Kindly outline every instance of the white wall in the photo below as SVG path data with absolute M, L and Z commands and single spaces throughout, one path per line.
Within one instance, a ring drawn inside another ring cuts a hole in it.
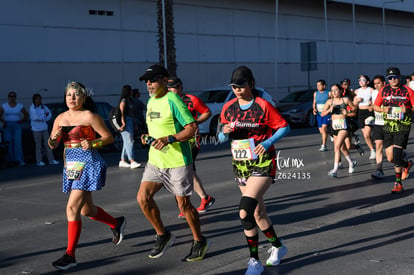
M 294 0 L 279 0 L 278 40 L 275 39 L 275 1 L 267 0 L 220 1 L 216 0 L 174 0 L 176 44 L 178 72 L 187 90 L 199 90 L 227 84 L 232 70 L 237 66 L 243 64 L 250 66 L 255 74 L 257 85 L 267 88 L 277 99 L 288 92 L 307 87 L 309 81 L 312 87 L 318 79 L 323 78 L 329 83 L 337 82 L 346 77 L 356 82 L 356 76 L 361 73 L 372 75 L 384 72 L 388 65 L 398 65 L 404 74 L 414 71 L 411 53 L 414 42 L 414 37 L 409 35 L 414 25 L 413 13 L 386 10 L 385 40 L 381 5 L 377 8 L 355 5 L 355 25 L 353 24 L 352 5 L 327 0 L 327 32 L 325 32 L 324 1 Z M 77 80 L 94 89 L 95 98 L 99 100 L 116 101 L 123 85 L 128 84 L 139 88 L 145 96 L 145 84 L 136 80 L 149 64 L 158 62 L 156 0 L 78 0 L 66 1 L 44 0 L 3 0 L 0 12 L 0 34 L 2 38 L 2 49 L 0 53 L 0 79 L 2 86 L 0 101 L 5 101 L 8 91 L 16 90 L 19 100 L 28 105 L 33 93 L 45 88 L 48 92 L 42 92 L 45 102 L 60 100 L 63 89 L 68 80 Z M 300 71 L 300 42 L 316 41 L 317 46 L 318 70 L 309 73 Z M 89 15 L 89 9 L 113 11 L 113 16 Z

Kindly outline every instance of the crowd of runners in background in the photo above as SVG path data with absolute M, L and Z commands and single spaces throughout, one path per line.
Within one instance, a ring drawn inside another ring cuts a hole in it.
M 357 149 L 360 155 L 364 155 L 365 150 L 361 147 L 359 136 L 355 132 L 360 129 L 369 151 L 368 158 L 376 161 L 377 169 L 370 175 L 375 179 L 384 179 L 383 165 L 384 149 L 388 161 L 394 164 L 396 179 L 391 193 L 396 194 L 403 192 L 401 181 L 408 178 L 412 162 L 408 159 L 405 151 L 411 126 L 414 101 L 413 91 L 414 87 L 414 73 L 407 77 L 402 76 L 399 69 L 395 67 L 391 67 L 386 70 L 385 77 L 381 74 L 376 75 L 371 79 L 366 75 L 362 74 L 358 76 L 358 87 L 354 90 L 350 89 L 351 80 L 345 79 L 337 84 L 332 85 L 328 88 L 324 80 L 318 80 L 316 84 L 317 89 L 314 93 L 313 112 L 316 117 L 322 141 L 319 151 L 323 152 L 328 150 L 326 144 L 329 135 L 334 142 L 334 168 L 327 173 L 332 177 L 338 177 L 338 171 L 342 167 L 341 152 L 347 161 L 349 174 L 354 173 L 357 162 L 351 158 L 350 149 Z

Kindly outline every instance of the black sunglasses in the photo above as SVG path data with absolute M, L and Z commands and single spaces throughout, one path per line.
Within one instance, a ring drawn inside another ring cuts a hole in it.
M 150 81 L 148 82 L 153 83 L 154 83 L 158 81 L 160 79 L 164 77 L 162 76 L 156 76 L 150 79 L 147 79 L 146 82 Z

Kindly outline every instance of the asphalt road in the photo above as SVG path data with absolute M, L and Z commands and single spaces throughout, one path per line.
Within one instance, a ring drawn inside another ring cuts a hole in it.
M 356 151 L 351 152 L 358 162 L 354 175 L 348 175 L 347 165 L 341 170 L 337 179 L 330 178 L 327 173 L 332 167 L 333 158 L 332 143 L 328 143 L 329 152 L 319 152 L 320 137 L 316 129 L 297 129 L 277 144 L 279 169 L 276 180 L 266 194 L 267 210 L 277 232 L 289 250 L 278 267 L 265 267 L 265 274 L 414 274 L 414 216 L 413 175 L 405 183 L 405 192 L 401 195 L 390 195 L 394 179 L 392 166 L 388 163 L 384 165 L 386 177 L 383 181 L 373 181 L 369 175 L 375 170 L 375 163 L 368 160 L 368 156 L 359 156 Z M 117 247 L 111 243 L 112 233 L 107 225 L 84 218 L 77 254 L 78 266 L 66 273 L 86 274 L 244 274 L 249 256 L 237 212 L 240 194 L 233 180 L 230 162 L 231 158 L 228 144 L 217 146 L 210 144 L 202 147 L 197 164 L 198 171 L 207 192 L 216 198 L 216 203 L 208 212 L 201 216 L 202 231 L 213 244 L 203 261 L 189 263 L 180 261 L 190 250 L 192 236 L 185 221 L 177 219 L 178 212 L 173 196 L 163 189 L 156 197 L 165 226 L 177 237 L 176 243 L 160 259 L 150 259 L 147 255 L 153 244 L 155 232 L 142 214 L 136 201 L 136 195 L 143 169 L 132 170 L 117 168 L 119 154 L 111 153 L 102 154 L 108 163 L 107 186 L 101 191 L 94 193 L 94 202 L 115 216 L 124 215 L 128 221 L 125 240 Z M 65 215 L 66 195 L 61 192 L 61 177 L 62 165 L 41 167 L 31 165 L 0 170 L 0 274 L 52 274 L 57 272 L 50 263 L 63 255 L 66 247 L 66 234 L 67 224 Z M 260 257 L 264 262 L 269 245 L 260 233 Z M 136 151 L 140 161 L 145 161 L 147 152 L 144 148 Z M 408 146 L 408 156 L 414 158 L 413 137 Z M 195 205 L 199 206 L 199 198 L 195 195 L 192 199 Z

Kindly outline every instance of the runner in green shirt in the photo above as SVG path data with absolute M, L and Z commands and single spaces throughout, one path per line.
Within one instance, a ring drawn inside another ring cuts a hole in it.
M 152 196 L 163 187 L 175 195 L 179 210 L 183 213 L 192 232 L 194 240 L 192 244 L 190 252 L 183 260 L 190 262 L 203 259 L 209 247 L 209 241 L 201 234 L 199 216 L 197 211 L 191 203 L 190 198 L 193 188 L 193 173 L 191 148 L 188 140 L 194 136 L 197 129 L 197 125 L 187 107 L 177 94 L 168 92 L 167 86 L 168 78 L 168 72 L 163 66 L 155 64 L 149 67 L 139 79 L 146 82 L 147 89 L 151 97 L 147 106 L 146 120 L 149 133 L 141 136 L 143 144 L 150 144 L 149 159 L 144 171 L 137 197 L 138 202 L 144 214 L 156 231 L 156 242 L 149 255 L 150 258 L 159 258 L 164 254 L 166 249 L 174 243 L 175 237 L 164 226 L 160 217 L 160 211 Z

